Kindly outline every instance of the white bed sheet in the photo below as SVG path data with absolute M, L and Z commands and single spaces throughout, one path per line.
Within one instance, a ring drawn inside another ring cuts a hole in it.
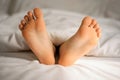
M 59 65 L 48 65 L 40 64 L 33 54 L 32 52 L 1 52 L 0 55 L 0 80 L 119 80 L 120 78 L 120 58 L 113 58 L 95 57 L 83 57 L 77 61 L 76 61 L 74 65 L 68 67 L 64 67 Z
M 24 51 L 29 49 L 25 43 L 25 42 L 20 33 L 20 32 L 17 27 L 20 21 L 26 13 L 19 13 L 21 14 L 16 14 L 10 17 L 7 17 L 0 21 L 0 80 L 89 80 L 119 80 L 120 78 L 120 44 L 119 40 L 120 38 L 120 23 L 117 21 L 109 19 L 100 19 L 96 18 L 99 23 L 100 23 L 101 27 L 103 30 L 103 36 L 101 40 L 100 39 L 100 44 L 97 49 L 97 51 L 93 51 L 91 54 L 95 56 L 100 56 L 98 57 L 84 57 L 76 61 L 74 65 L 69 67 L 65 67 L 58 65 L 48 65 L 40 64 L 34 55 L 30 52 Z M 45 12 L 45 19 L 48 31 L 49 31 L 51 37 L 54 44 L 58 45 L 73 35 L 79 27 L 80 23 L 82 19 L 85 15 L 82 15 L 65 12 L 48 10 L 46 11 Z M 56 29 L 58 30 L 60 31 L 56 31 Z

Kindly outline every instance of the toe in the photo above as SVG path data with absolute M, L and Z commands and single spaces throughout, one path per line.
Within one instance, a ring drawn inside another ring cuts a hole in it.
M 95 19 L 93 19 L 91 24 L 95 25 L 97 23 Z
M 33 15 L 32 11 L 29 11 L 28 14 L 28 18 L 29 20 L 33 20 Z
M 99 28 L 99 24 L 96 24 L 92 27 L 96 30 Z
M 96 31 L 97 33 L 97 37 L 100 37 L 101 35 L 101 29 L 99 27 Z
M 91 24 L 92 20 L 92 18 L 88 16 L 84 18 L 82 22 L 82 26 L 83 25 L 89 26 Z
M 97 34 L 99 35 L 97 35 L 99 39 L 101 37 L 101 33 L 101 32 Z
M 101 29 L 99 27 L 96 31 L 97 33 L 101 33 Z
M 25 20 L 21 20 L 21 23 L 24 27 L 26 23 Z
M 43 15 L 41 10 L 39 8 L 35 8 L 34 10 L 34 14 L 36 18 L 36 19 L 40 19 L 42 15 Z
M 24 19 L 26 22 L 27 24 L 29 20 L 27 14 L 26 16 L 25 14 Z
M 95 30 L 97 34 L 97 37 L 100 38 L 101 34 L 101 30 L 99 26 L 99 24 L 96 24 L 94 27 Z
M 100 38 L 101 36 L 101 30 L 99 28 L 97 31 L 97 37 Z
M 19 29 L 22 30 L 23 30 L 23 25 L 21 24 L 19 24 Z
M 92 21 L 90 25 L 89 26 L 89 27 L 94 28 L 95 23 L 96 25 L 96 20 L 92 19 Z

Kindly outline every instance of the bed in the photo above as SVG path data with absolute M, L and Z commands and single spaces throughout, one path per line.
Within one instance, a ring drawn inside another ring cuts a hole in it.
M 18 28 L 18 25 L 20 21 L 26 13 L 25 9 L 26 10 L 30 10 L 28 9 L 36 6 L 29 7 L 28 6 L 24 6 L 30 2 L 26 0 L 21 6 L 21 2 L 16 0 L 14 3 L 16 7 L 14 10 L 13 4 L 10 8 L 12 7 L 11 12 L 8 8 L 7 4 L 11 5 L 10 4 L 12 0 L 5 3 L 7 7 L 6 8 L 2 13 L 0 11 L 0 80 L 89 80 L 119 80 L 120 78 L 120 26 L 120 17 L 118 14 L 120 11 L 117 10 L 117 13 L 113 13 L 115 12 L 115 8 L 119 1 L 118 1 L 116 5 L 116 1 L 103 0 L 103 1 L 98 0 L 94 3 L 93 7 L 97 7 L 94 9 L 96 13 L 91 14 L 93 11 L 84 12 L 84 10 L 82 14 L 82 9 L 80 9 L 80 11 L 76 9 L 76 12 L 72 12 L 75 10 L 73 9 L 70 11 L 70 8 L 66 7 L 64 8 L 68 10 L 69 11 L 58 10 L 47 8 L 42 8 L 43 14 L 44 12 L 44 17 L 49 34 L 53 43 L 57 46 L 61 44 L 63 42 L 71 37 L 76 31 L 79 28 L 82 18 L 86 16 L 86 15 L 90 15 L 98 21 L 102 29 L 102 36 L 97 46 L 90 52 L 81 58 L 76 61 L 72 66 L 65 67 L 57 64 L 55 65 L 47 65 L 39 63 L 39 62 L 36 57 L 26 44 L 26 43 L 21 34 L 21 33 Z M 115 3 L 112 7 L 113 9 L 108 5 L 107 9 L 105 10 L 105 6 L 103 9 L 99 8 L 101 13 L 97 10 L 100 4 L 104 4 L 103 5 L 102 7 L 109 3 L 108 2 L 108 1 L 111 3 Z M 52 2 L 48 4 L 46 2 L 46 6 L 48 6 L 52 5 Z M 62 7 L 58 6 L 57 8 L 63 9 Z M 4 2 L 6 0 L 0 0 Z M 52 6 L 50 7 L 52 8 L 56 5 Z M 104 10 L 105 11 L 107 11 L 105 14 Z M 95 0 L 91 0 L 89 1 L 93 1 Z M 88 1 L 85 5 L 87 5 Z M 61 1 L 60 5 L 62 2 L 62 0 Z M 32 0 L 30 0 L 31 3 Z M 41 2 L 44 3 L 44 1 Z M 77 2 L 76 0 L 74 1 Z M 8 10 L 10 11 L 5 11 Z

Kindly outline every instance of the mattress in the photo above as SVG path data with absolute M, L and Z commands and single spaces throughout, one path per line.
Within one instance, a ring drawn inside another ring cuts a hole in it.
M 119 47 L 120 41 L 119 43 L 120 35 L 120 25 L 119 21 L 117 21 L 109 19 L 103 19 L 97 18 L 97 20 L 101 25 L 102 30 L 103 28 L 103 36 L 98 45 L 94 50 L 87 55 L 79 59 L 71 66 L 65 67 L 57 64 L 53 65 L 47 65 L 39 63 L 39 62 L 36 57 L 26 44 L 20 32 L 17 27 L 21 19 L 22 19 L 26 12 L 21 12 L 23 13 L 14 14 L 13 16 L 5 17 L 0 22 L 0 73 L 0 80 L 89 80 L 119 80 L 120 78 L 120 45 Z M 87 15 L 73 13 L 69 12 L 61 11 L 47 10 L 43 10 L 44 14 L 44 17 L 51 39 L 56 46 L 60 44 L 66 40 L 74 34 L 79 27 L 82 18 Z

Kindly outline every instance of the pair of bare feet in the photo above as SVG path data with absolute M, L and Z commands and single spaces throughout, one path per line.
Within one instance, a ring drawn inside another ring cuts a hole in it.
M 34 53 L 41 63 L 50 65 L 51 64 L 55 64 L 55 57 L 54 59 L 55 48 L 48 35 L 43 17 L 43 15 L 40 9 L 39 8 L 35 8 L 33 11 L 33 14 L 30 10 L 27 15 L 25 15 L 23 20 L 21 22 L 19 26 L 20 30 L 21 30 L 22 34 L 28 45 Z M 92 48 L 96 46 L 101 35 L 101 31 L 99 26 L 97 22 L 93 19 L 87 16 L 87 17 L 84 18 L 80 27 L 76 33 L 69 39 L 62 44 L 61 45 L 59 51 L 60 57 L 58 61 L 58 64 L 65 66 L 69 66 L 73 64 L 76 60 L 88 53 Z

